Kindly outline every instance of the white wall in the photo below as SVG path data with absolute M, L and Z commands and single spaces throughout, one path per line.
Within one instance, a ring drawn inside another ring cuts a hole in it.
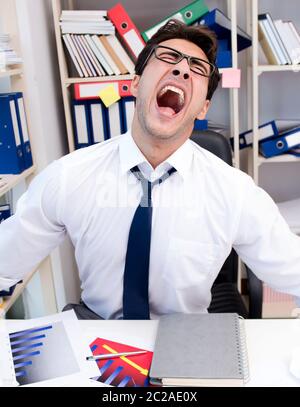
M 45 168 L 49 163 L 67 153 L 66 133 L 56 50 L 52 12 L 50 0 L 16 0 L 19 28 L 27 91 L 27 107 L 31 120 L 32 139 L 38 172 Z M 27 296 L 28 316 L 37 316 L 45 313 L 46 305 L 44 299 L 37 300 L 38 292 L 37 288 L 39 284 L 47 284 L 50 291 L 52 282 L 55 287 L 55 294 L 52 299 L 56 301 L 56 307 L 53 311 L 60 310 L 67 302 L 78 301 L 79 295 L 79 288 L 77 272 L 74 261 L 73 251 L 70 243 L 67 239 L 59 249 L 55 250 L 50 259 L 53 272 L 53 280 L 49 275 L 45 278 L 36 277 L 26 290 L 25 301 Z

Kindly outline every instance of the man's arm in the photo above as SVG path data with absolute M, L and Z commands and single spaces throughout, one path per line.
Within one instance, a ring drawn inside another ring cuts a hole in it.
M 300 237 L 293 234 L 271 197 L 262 189 L 256 186 L 253 181 L 249 178 L 244 193 L 244 199 L 234 241 L 233 246 L 241 258 L 256 275 L 260 279 L 276 290 L 282 291 L 300 297 Z
M 61 162 L 55 161 L 37 176 L 33 180 L 25 194 L 22 195 L 17 204 L 16 214 L 0 224 L 0 290 L 4 290 L 15 284 L 26 276 L 30 272 L 57 246 L 61 243 L 65 236 L 65 229 L 60 219 L 60 214 L 62 210 L 61 187 L 62 174 L 61 173 Z

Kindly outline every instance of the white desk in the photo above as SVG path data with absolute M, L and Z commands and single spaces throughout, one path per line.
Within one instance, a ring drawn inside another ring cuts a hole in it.
M 296 379 L 289 371 L 289 366 L 292 350 L 296 347 L 300 346 L 300 319 L 271 319 L 267 320 L 245 320 L 247 346 L 249 363 L 250 377 L 247 387 L 258 386 L 287 386 L 300 387 L 300 379 Z M 84 333 L 87 341 L 91 341 L 95 339 L 96 335 L 108 339 L 127 343 L 133 346 L 142 347 L 149 350 L 153 350 L 157 328 L 158 321 L 80 321 Z
M 256 386 L 287 386 L 300 387 L 300 379 L 296 379 L 289 371 L 289 365 L 291 358 L 292 350 L 296 347 L 300 346 L 300 319 L 276 320 L 271 319 L 269 320 L 245 320 L 250 377 L 247 387 Z M 127 321 L 119 320 L 117 321 L 107 320 L 100 321 L 92 320 L 90 321 L 79 321 L 86 341 L 88 345 L 98 337 L 105 338 L 111 340 L 146 349 L 152 351 L 154 346 L 158 323 L 158 321 Z M 11 322 L 7 319 L 8 327 Z M 17 321 L 10 321 L 15 324 Z

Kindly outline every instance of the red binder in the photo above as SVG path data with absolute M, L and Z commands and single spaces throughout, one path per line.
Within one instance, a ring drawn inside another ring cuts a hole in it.
M 113 23 L 115 25 L 116 29 L 124 43 L 136 61 L 139 54 L 145 46 L 145 43 L 137 28 L 127 13 L 122 4 L 119 3 L 106 12 L 109 18 Z
M 130 89 L 131 84 L 131 80 L 114 80 L 110 81 L 102 81 L 96 82 L 78 83 L 74 84 L 74 98 L 77 100 L 82 100 L 93 99 L 98 98 L 101 90 L 109 85 L 113 85 L 117 93 L 122 97 L 128 96 L 132 96 Z

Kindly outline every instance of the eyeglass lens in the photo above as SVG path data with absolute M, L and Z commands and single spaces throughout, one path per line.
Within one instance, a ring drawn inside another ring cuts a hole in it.
M 178 51 L 170 48 L 166 48 L 161 46 L 157 46 L 155 50 L 155 54 L 157 58 L 163 61 L 168 63 L 175 64 L 179 63 L 185 56 Z M 212 66 L 207 62 L 203 60 L 199 59 L 195 57 L 188 57 L 189 65 L 191 70 L 196 73 L 203 76 L 210 76 L 212 72 L 211 73 Z

